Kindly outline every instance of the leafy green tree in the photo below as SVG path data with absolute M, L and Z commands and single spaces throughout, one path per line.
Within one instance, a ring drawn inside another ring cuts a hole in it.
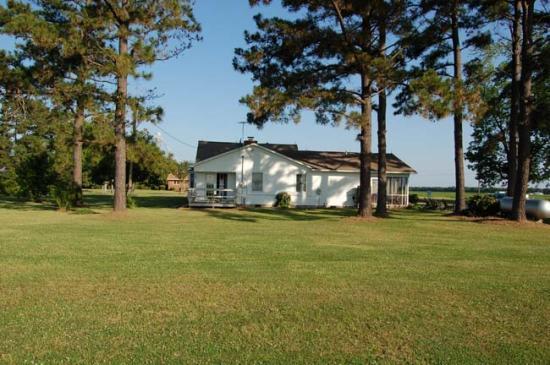
M 131 128 L 130 147 L 128 155 L 128 190 L 133 190 L 133 176 L 135 157 L 135 153 L 137 148 L 138 136 L 138 132 L 137 128 L 139 124 L 145 122 L 158 123 L 162 120 L 163 114 L 162 108 L 158 107 L 152 107 L 145 105 L 147 97 L 133 97 L 128 100 L 131 111 Z
M 503 57 L 510 58 L 508 72 L 511 82 L 510 86 L 511 92 L 508 105 L 502 105 L 509 109 L 509 120 L 507 128 L 508 132 L 508 146 L 506 147 L 507 183 L 507 192 L 508 196 L 513 196 L 515 188 L 517 169 L 517 158 L 518 138 L 517 129 L 519 113 L 520 84 L 521 70 L 521 0 L 480 0 L 480 6 L 479 15 L 483 17 L 489 25 L 491 22 L 498 31 L 499 25 L 504 24 L 509 31 L 509 42 L 506 44 L 508 51 Z M 508 38 L 505 34 L 501 34 L 503 39 Z
M 17 50 L 10 53 L 0 52 L 0 70 L 2 74 L 0 81 L 0 142 L 2 146 L 0 153 L 0 188 L 2 192 L 12 195 L 19 195 L 38 200 L 42 199 L 47 192 L 47 188 L 53 178 L 63 174 L 66 149 L 55 141 L 62 140 L 64 131 L 63 126 L 66 117 L 62 112 L 53 110 L 44 99 L 36 95 L 36 88 L 31 84 L 32 77 L 31 68 L 24 64 L 24 52 Z M 5 24 L 3 15 L 0 11 L 0 24 Z
M 509 159 L 509 126 L 510 116 L 511 82 L 502 80 L 502 76 L 510 76 L 504 66 L 500 72 L 496 72 L 495 81 L 486 84 L 481 95 L 488 108 L 478 122 L 473 125 L 473 139 L 470 143 L 465 156 L 470 163 L 469 167 L 476 172 L 476 178 L 483 187 L 492 187 L 496 185 L 507 185 L 510 178 Z M 531 165 L 529 182 L 534 183 L 540 183 L 550 180 L 550 134 L 546 131 L 533 128 L 531 138 Z
M 256 84 L 251 94 L 244 97 L 241 101 L 249 107 L 248 121 L 260 127 L 269 121 L 280 122 L 299 122 L 301 110 L 314 110 L 318 124 L 339 124 L 344 120 L 348 127 L 360 129 L 360 187 L 358 215 L 364 217 L 372 215 L 370 179 L 373 97 L 376 93 L 376 79 L 380 72 L 380 66 L 386 63 L 386 57 L 381 55 L 377 29 L 377 19 L 373 14 L 382 3 L 362 1 L 326 1 L 287 0 L 282 2 L 283 6 L 296 15 L 292 21 L 276 17 L 267 19 L 258 14 L 255 19 L 258 32 L 244 34 L 248 49 L 237 49 L 233 65 L 239 72 L 251 74 Z M 249 1 L 253 6 L 261 2 L 257 1 Z
M 111 65 L 111 71 L 116 79 L 116 89 L 114 97 L 116 107 L 114 124 L 115 134 L 115 188 L 114 211 L 124 211 L 126 207 L 126 123 L 128 99 L 128 77 L 151 76 L 141 71 L 141 66 L 150 65 L 158 61 L 177 56 L 190 46 L 192 40 L 198 39 L 200 28 L 193 15 L 191 2 L 187 0 L 146 0 L 138 1 L 116 0 L 97 1 L 97 16 L 102 19 L 111 32 L 113 43 L 105 51 Z
M 70 134 L 67 121 L 67 115 L 60 111 L 49 108 L 43 100 L 21 93 L 9 94 L 3 101 L 3 108 L 2 112 L 3 122 L 8 120 L 11 130 L 10 172 L 15 179 L 10 181 L 12 185 L 10 190 L 4 192 L 23 196 L 35 200 L 41 200 L 48 192 L 48 186 L 61 181 L 69 181 L 67 173 L 70 169 L 69 149 L 66 142 Z
M 87 142 L 84 147 L 83 171 L 84 181 L 84 186 L 102 186 L 106 183 L 111 184 L 114 180 L 114 158 L 115 154 L 114 145 L 115 134 L 112 125 L 112 114 L 96 114 L 94 121 L 85 126 L 84 138 Z M 132 165 L 133 174 L 132 181 L 134 187 L 145 187 L 153 189 L 158 189 L 165 186 L 167 173 L 176 172 L 181 163 L 177 162 L 171 155 L 162 150 L 155 142 L 154 136 L 145 129 L 137 130 L 135 135 L 129 138 L 128 153 L 128 168 Z
M 15 180 L 15 174 L 13 161 L 14 143 L 14 130 L 13 119 L 10 115 L 11 111 L 10 103 L 12 100 L 11 90 L 13 85 L 12 57 L 4 51 L 0 51 L 0 101 L 1 107 L 0 118 L 1 116 L 0 125 L 0 193 L 9 194 L 15 194 L 17 191 L 17 184 Z
M 522 24 L 523 6 L 519 0 L 485 0 L 483 4 L 483 10 L 489 21 L 495 21 L 509 25 L 510 37 L 502 36 L 499 44 L 486 52 L 484 57 L 471 62 L 467 70 L 468 82 L 483 85 L 481 96 L 487 108 L 480 121 L 474 125 L 473 140 L 468 150 L 467 157 L 482 183 L 488 185 L 507 182 L 508 194 L 513 196 L 517 169 L 517 150 L 518 146 L 517 125 L 519 117 L 520 86 L 521 60 L 517 59 L 520 54 L 522 37 Z M 550 100 L 548 90 L 550 68 L 548 61 L 550 50 L 548 39 L 547 24 L 548 15 L 542 7 L 533 16 L 533 24 L 534 50 L 531 58 L 533 72 L 532 81 L 532 115 L 530 125 L 530 154 L 529 183 L 539 183 L 549 179 L 550 151 L 548 144 L 550 136 L 546 115 L 549 111 Z M 497 68 L 492 66 L 496 60 L 505 59 Z
M 0 8 L 0 17 L 7 19 L 3 24 L 2 31 L 24 41 L 19 44 L 20 53 L 30 65 L 33 81 L 38 95 L 48 95 L 50 103 L 65 109 L 72 114 L 73 123 L 72 158 L 72 180 L 69 184 L 76 190 L 74 205 L 82 205 L 82 165 L 83 131 L 86 110 L 92 108 L 92 104 L 105 104 L 105 95 L 99 87 L 97 81 L 104 72 L 102 54 L 99 52 L 104 41 L 105 33 L 97 19 L 93 15 L 92 3 L 84 1 L 37 0 L 31 5 L 27 2 L 11 0 L 5 8 Z

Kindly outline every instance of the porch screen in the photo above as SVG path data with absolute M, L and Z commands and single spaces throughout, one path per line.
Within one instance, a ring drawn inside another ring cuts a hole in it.
M 387 190 L 388 204 L 393 205 L 406 205 L 408 201 L 407 198 L 407 189 L 408 177 L 388 177 Z
M 207 174 L 206 177 L 206 194 L 207 196 L 211 196 L 214 195 L 215 191 L 216 174 Z

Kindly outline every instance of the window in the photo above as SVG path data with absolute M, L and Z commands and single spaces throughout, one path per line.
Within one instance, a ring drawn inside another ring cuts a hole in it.
M 304 174 L 297 174 L 296 177 L 296 191 L 299 192 L 305 192 L 306 190 L 306 175 Z
M 215 185 L 216 179 L 216 175 L 214 174 L 207 174 L 206 177 L 206 194 L 207 196 L 211 196 L 214 195 Z
M 252 173 L 252 191 L 255 192 L 262 192 L 263 190 L 263 173 Z

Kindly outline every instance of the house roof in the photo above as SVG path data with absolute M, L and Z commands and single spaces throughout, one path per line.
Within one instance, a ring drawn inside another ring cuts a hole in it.
M 226 152 L 242 147 L 243 144 L 239 143 L 226 142 L 204 141 L 199 141 L 198 144 L 195 162 L 199 162 Z M 281 153 L 284 151 L 297 151 L 299 147 L 295 144 L 282 144 L 260 143 L 259 145 L 277 152 Z
M 277 144 L 261 143 L 257 145 L 267 148 L 285 156 L 293 160 L 298 161 L 316 170 L 347 171 L 351 171 L 358 170 L 360 166 L 359 153 L 344 152 L 338 151 L 321 151 L 299 150 L 297 144 Z M 199 141 L 196 158 L 196 162 L 202 161 L 232 150 L 242 147 L 242 143 L 215 142 L 209 141 Z M 414 169 L 401 160 L 395 155 L 391 153 L 387 155 L 387 171 L 393 173 L 417 173 Z M 377 154 L 372 154 L 371 170 L 377 170 Z
M 300 151 L 286 151 L 281 153 L 288 157 L 302 162 L 315 169 L 338 171 L 358 170 L 360 167 L 360 157 L 359 153 L 355 153 L 335 151 L 315 151 L 304 150 Z M 417 173 L 414 169 L 401 160 L 393 154 L 390 153 L 386 155 L 387 163 L 387 171 L 395 173 Z M 371 170 L 378 170 L 378 162 L 377 164 L 378 155 L 374 153 L 371 156 Z
M 167 178 L 167 181 L 178 181 L 183 180 L 178 177 L 171 173 L 170 173 Z

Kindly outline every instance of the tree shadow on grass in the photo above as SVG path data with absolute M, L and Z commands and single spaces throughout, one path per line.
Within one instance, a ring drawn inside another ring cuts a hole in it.
M 100 194 L 88 193 L 84 195 L 84 208 L 93 209 L 107 209 L 113 207 L 113 196 L 106 194 Z
M 187 206 L 187 197 L 179 196 L 133 196 L 133 200 L 134 199 L 138 208 L 169 208 L 174 209 L 179 208 L 183 206 Z
M 186 205 L 188 198 L 181 196 L 159 196 L 135 195 L 132 197 L 136 204 L 137 208 L 165 208 L 174 209 Z M 45 199 L 41 202 L 34 202 L 21 198 L 4 196 L 0 195 L 0 209 L 6 209 L 24 211 L 54 211 L 58 208 L 50 201 Z M 97 210 L 103 210 L 112 209 L 113 203 L 113 196 L 109 194 L 93 193 L 84 193 L 84 205 L 81 207 L 75 207 L 70 210 L 70 214 L 98 214 Z
M 206 209 L 205 211 L 212 217 L 225 220 L 245 222 L 274 221 L 306 221 L 331 220 L 347 217 L 355 216 L 355 210 L 351 209 L 291 209 L 269 208 L 250 208 L 237 210 L 231 209 Z
M 447 210 L 437 210 L 415 209 L 412 210 L 408 209 L 399 209 L 390 211 L 389 215 L 383 219 L 394 220 L 428 222 L 457 223 L 485 223 L 492 220 L 497 220 L 501 218 L 489 217 L 484 218 L 478 217 L 469 217 L 462 215 L 457 215 Z
M 179 196 L 137 195 L 131 195 L 131 199 L 135 202 L 137 208 L 168 208 L 175 209 L 187 205 L 187 198 L 183 196 Z M 113 196 L 109 194 L 88 193 L 84 195 L 85 206 L 94 209 L 108 209 L 113 207 Z
M 8 209 L 22 211 L 50 211 L 57 210 L 54 204 L 45 200 L 41 202 L 35 202 L 31 201 L 21 198 L 4 196 L 0 195 L 0 209 Z

